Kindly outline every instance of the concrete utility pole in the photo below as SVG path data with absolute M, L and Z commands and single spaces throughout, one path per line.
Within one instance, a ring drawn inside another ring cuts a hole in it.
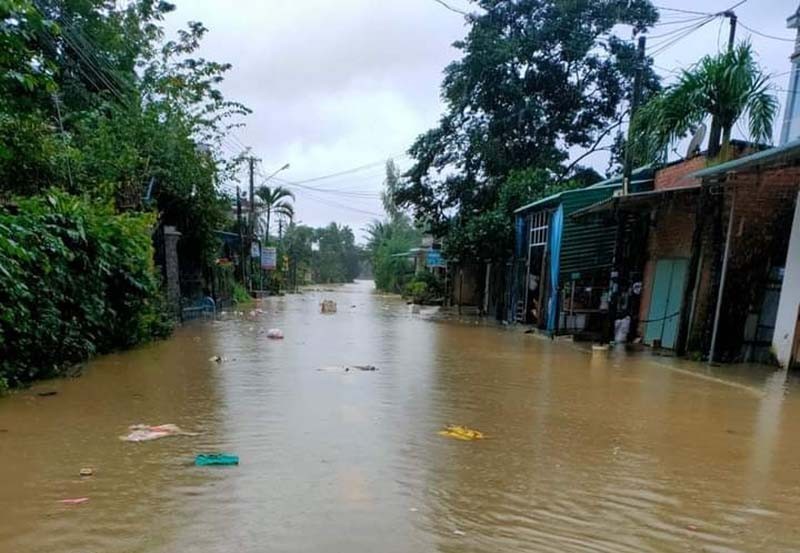
M 242 211 L 241 198 L 241 189 L 237 184 L 236 191 L 237 226 L 240 246 L 240 267 L 242 284 L 246 286 L 245 247 L 243 233 Z
M 718 119 L 715 115 L 712 120 L 709 136 L 708 153 L 708 158 L 715 158 L 720 152 L 720 145 L 722 129 Z M 735 13 L 731 10 L 727 10 L 719 14 L 728 18 L 730 25 L 728 43 L 728 52 L 732 52 L 735 45 L 735 39 L 738 19 Z
M 630 146 L 631 140 L 631 136 L 632 122 L 635 114 L 638 109 L 641 102 L 643 82 L 642 84 L 645 59 L 646 40 L 646 36 L 640 36 L 638 41 L 637 56 L 637 65 L 634 80 L 634 86 L 630 112 L 630 121 L 628 131 L 628 143 Z M 623 173 L 623 195 L 630 193 L 630 182 L 633 168 L 632 166 L 633 162 L 631 149 L 629 146 L 626 150 Z
M 254 197 L 255 193 L 254 180 L 254 175 L 256 158 L 252 156 L 248 158 L 249 168 L 249 193 L 250 209 L 249 236 L 253 235 L 255 231 L 255 202 Z
M 609 343 L 615 339 L 615 323 L 617 319 L 620 293 L 619 289 L 623 264 L 623 246 L 627 217 L 616 211 L 615 218 L 617 227 L 616 232 L 615 247 L 609 286 L 608 320 L 604 330 L 603 343 Z M 628 140 L 625 151 L 622 184 L 622 195 L 630 194 L 630 186 L 633 169 L 633 158 L 631 149 L 632 137 L 632 122 L 641 102 L 643 82 L 643 75 L 645 60 L 646 36 L 640 36 L 638 40 L 637 53 L 637 65 L 634 79 L 634 83 L 629 120 L 628 135 Z

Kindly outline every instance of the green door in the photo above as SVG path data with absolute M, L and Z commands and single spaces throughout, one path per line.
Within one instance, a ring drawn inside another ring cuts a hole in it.
M 657 261 L 655 276 L 653 282 L 648 319 L 645 330 L 645 342 L 651 346 L 654 340 L 660 340 L 663 348 L 674 349 L 677 338 L 682 303 L 688 269 L 688 260 L 684 258 L 677 259 L 661 259 Z

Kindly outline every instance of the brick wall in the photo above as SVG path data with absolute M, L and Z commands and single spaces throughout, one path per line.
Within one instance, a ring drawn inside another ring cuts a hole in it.
M 706 167 L 706 158 L 703 154 L 693 158 L 667 166 L 657 171 L 655 176 L 654 187 L 655 190 L 662 190 L 690 186 L 700 184 L 696 179 L 687 177 L 692 173 L 698 171 Z
M 800 184 L 800 167 L 783 167 L 769 170 L 731 175 L 726 190 L 726 209 L 724 221 L 727 225 L 734 187 L 736 192 L 733 230 L 727 278 L 722 307 L 718 340 L 720 345 L 718 350 L 724 359 L 736 360 L 740 353 L 744 332 L 744 326 L 748 313 L 758 311 L 762 300 L 764 287 L 770 268 L 785 264 L 795 200 Z
M 656 264 L 659 259 L 670 258 L 689 258 L 691 254 L 692 239 L 693 235 L 697 197 L 693 195 L 680 195 L 656 207 L 653 221 L 647 244 L 648 257 L 644 267 L 642 283 L 643 287 L 642 299 L 639 315 L 640 320 L 648 320 L 653 281 L 654 281 Z M 639 332 L 642 336 L 644 332 L 644 324 L 639 324 Z

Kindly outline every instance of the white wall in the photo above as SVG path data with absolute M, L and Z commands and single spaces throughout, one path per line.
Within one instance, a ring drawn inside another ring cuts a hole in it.
M 800 194 L 798 194 L 798 200 L 795 205 L 795 212 L 787 257 L 785 271 L 773 340 L 773 348 L 778 360 L 782 366 L 786 366 L 791 358 L 798 317 L 798 309 L 800 309 Z

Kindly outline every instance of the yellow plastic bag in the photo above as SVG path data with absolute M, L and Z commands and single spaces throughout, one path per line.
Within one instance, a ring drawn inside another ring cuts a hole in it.
M 470 441 L 484 439 L 485 435 L 479 431 L 465 426 L 455 425 L 449 425 L 439 432 L 440 435 L 464 441 Z

